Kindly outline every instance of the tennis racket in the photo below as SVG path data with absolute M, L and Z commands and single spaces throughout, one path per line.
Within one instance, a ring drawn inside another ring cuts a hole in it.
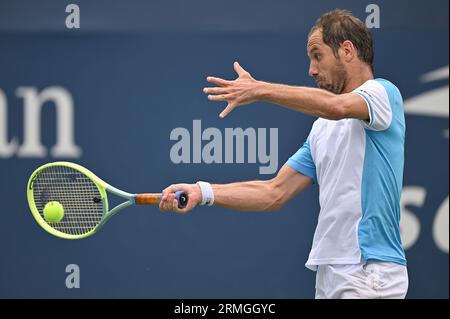
M 51 234 L 66 239 L 78 239 L 90 236 L 97 232 L 111 217 L 130 205 L 158 205 L 161 199 L 161 193 L 139 194 L 131 194 L 118 189 L 106 183 L 89 170 L 77 164 L 68 162 L 55 162 L 43 165 L 35 170 L 28 181 L 27 190 L 27 198 L 29 206 L 34 217 L 42 228 Z M 63 205 L 64 211 L 63 219 L 56 223 L 50 223 L 45 220 L 43 211 L 46 204 L 52 201 L 56 201 Z M 127 200 L 110 209 L 108 204 L 108 193 L 116 195 Z M 178 208 L 185 208 L 189 198 L 185 192 L 177 192 Z

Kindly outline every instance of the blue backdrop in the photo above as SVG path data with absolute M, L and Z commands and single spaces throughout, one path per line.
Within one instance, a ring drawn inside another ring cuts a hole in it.
M 216 208 L 198 208 L 188 215 L 161 214 L 156 207 L 133 207 L 116 216 L 96 235 L 80 241 L 67 241 L 49 235 L 37 225 L 28 208 L 25 188 L 29 176 L 36 167 L 50 161 L 67 160 L 82 164 L 114 186 L 132 192 L 158 192 L 171 183 L 204 180 L 221 183 L 243 180 L 272 178 L 275 174 L 259 174 L 260 163 L 215 163 L 173 163 L 169 152 L 176 142 L 170 139 L 171 131 L 183 127 L 193 134 L 193 120 L 201 120 L 202 130 L 212 126 L 224 133 L 226 128 L 247 128 L 278 129 L 278 169 L 298 149 L 308 134 L 314 118 L 261 102 L 238 109 L 223 121 L 217 117 L 224 104 L 209 102 L 202 92 L 207 74 L 234 79 L 232 64 L 237 59 L 255 78 L 296 85 L 314 85 L 308 74 L 309 61 L 305 51 L 308 30 L 321 14 L 337 7 L 349 9 L 365 21 L 367 3 L 350 0 L 320 2 L 298 1 L 76 1 L 80 9 L 80 29 L 66 29 L 66 1 L 0 1 L 0 194 L 2 200 L 0 230 L 0 298 L 92 298 L 314 298 L 314 273 L 304 267 L 310 248 L 319 210 L 317 186 L 313 186 L 275 213 L 242 213 Z M 407 128 L 404 185 L 402 201 L 402 233 L 409 265 L 410 285 L 408 298 L 448 298 L 448 56 L 448 1 L 384 1 L 377 1 L 380 11 L 380 29 L 374 29 L 376 76 L 386 78 L 397 84 L 405 100 Z M 77 264 L 80 268 L 80 289 L 68 289 L 65 284 L 67 264 Z M 74 146 L 64 144 L 64 135 L 73 133 Z M 32 114 L 39 103 L 43 104 L 41 113 Z M 59 140 L 63 147 L 54 149 Z

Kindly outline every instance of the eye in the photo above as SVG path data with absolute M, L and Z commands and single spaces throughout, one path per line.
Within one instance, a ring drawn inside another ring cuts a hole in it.
M 321 57 L 321 55 L 317 53 L 316 52 L 313 56 L 315 60 L 316 59 L 318 61 L 320 61 Z

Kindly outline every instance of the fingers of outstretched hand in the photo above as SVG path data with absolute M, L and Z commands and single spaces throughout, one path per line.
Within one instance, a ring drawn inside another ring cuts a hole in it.
M 209 76 L 207 78 L 208 83 L 209 82 L 215 84 L 221 87 L 226 87 L 232 84 L 232 81 L 225 80 L 220 78 Z
M 229 89 L 221 87 L 205 87 L 203 90 L 204 93 L 207 94 L 224 94 L 229 93 Z
M 234 98 L 232 94 L 220 94 L 218 95 L 208 95 L 208 99 L 212 101 L 228 101 Z
M 225 109 L 219 114 L 219 117 L 222 118 L 226 117 L 235 107 L 235 105 L 234 105 L 230 103 L 229 103 Z

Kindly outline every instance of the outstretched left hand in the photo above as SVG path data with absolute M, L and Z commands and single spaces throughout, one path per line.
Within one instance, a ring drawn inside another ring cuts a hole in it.
M 219 87 L 207 87 L 203 89 L 203 93 L 208 94 L 208 99 L 212 101 L 225 101 L 229 103 L 219 116 L 223 118 L 229 114 L 236 107 L 252 103 L 258 100 L 257 88 L 260 86 L 260 82 L 256 80 L 245 70 L 240 66 L 238 62 L 234 62 L 234 69 L 238 75 L 238 79 L 230 81 L 215 77 L 208 76 L 207 81 L 216 85 Z

